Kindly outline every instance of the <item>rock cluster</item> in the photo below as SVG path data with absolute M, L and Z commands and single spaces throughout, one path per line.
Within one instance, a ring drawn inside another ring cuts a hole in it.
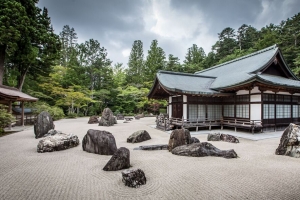
M 214 133 L 210 133 L 209 135 L 208 133 L 207 140 L 208 141 L 223 141 L 233 143 L 239 143 L 239 140 L 234 136 L 227 134 Z
M 169 151 L 172 151 L 175 147 L 183 145 L 190 144 L 191 142 L 191 138 L 189 130 L 185 129 L 176 129 L 174 130 L 173 130 L 170 136 L 169 142 L 168 147 L 169 145 Z
M 99 126 L 114 126 L 112 125 L 117 124 L 117 120 L 113 115 L 112 111 L 108 108 L 105 108 L 102 113 L 102 114 L 101 118 L 99 122 Z
M 122 182 L 125 183 L 125 186 L 133 187 L 135 188 L 140 186 L 146 184 L 146 177 L 144 172 L 140 169 L 127 169 L 129 170 L 124 170 L 122 173 Z
M 280 155 L 284 155 L 299 158 L 300 156 L 300 126 L 290 123 L 290 124 L 284 131 L 281 137 L 279 146 L 278 147 L 275 152 L 275 154 Z
M 60 151 L 61 150 L 69 149 L 69 148 L 77 146 L 79 144 L 79 140 L 77 136 L 72 134 L 56 133 L 55 135 L 51 135 L 40 140 L 37 146 L 37 152 L 41 153 L 46 152 Z
M 149 134 L 146 130 L 140 130 L 135 132 L 127 138 L 127 142 L 130 143 L 137 143 L 142 142 L 148 140 L 152 139 L 151 138 Z
M 114 136 L 109 132 L 101 130 L 97 130 L 89 129 L 84 137 L 82 142 L 82 146 L 83 150 L 88 152 L 103 155 L 113 155 L 117 150 L 117 148 Z
M 229 150 L 221 150 L 217 148 L 211 144 L 206 142 L 201 142 L 203 143 L 194 143 L 192 144 L 179 146 L 175 148 L 172 150 L 172 154 L 178 155 L 181 156 L 203 157 L 206 156 L 214 156 L 228 158 L 237 158 L 237 154 L 236 153 L 233 149 Z
M 123 147 L 121 147 L 116 151 L 108 162 L 103 169 L 105 171 L 115 171 L 123 169 L 126 169 L 130 167 L 130 152 L 127 148 Z
M 38 138 L 44 137 L 44 135 L 48 133 L 49 130 L 54 129 L 55 126 L 54 125 L 53 120 L 51 116 L 48 112 L 44 111 L 39 114 L 38 114 L 37 118 L 34 123 L 34 132 L 36 140 Z
M 88 124 L 95 124 L 99 123 L 99 119 L 98 121 L 99 117 L 100 116 L 93 115 L 95 116 L 91 116 L 89 119 Z

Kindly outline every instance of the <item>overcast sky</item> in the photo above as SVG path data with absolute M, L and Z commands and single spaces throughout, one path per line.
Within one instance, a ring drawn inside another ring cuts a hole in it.
M 55 31 L 58 35 L 61 32 L 64 25 L 68 25 L 74 28 L 78 36 L 78 42 L 82 43 L 90 39 L 98 40 L 107 50 L 109 58 L 115 63 L 119 62 L 127 66 L 128 59 L 134 40 L 142 40 L 144 47 L 144 51 L 145 59 L 152 40 L 157 39 L 159 46 L 163 48 L 167 57 L 169 53 L 179 57 L 181 62 L 183 61 L 188 48 L 195 44 L 204 48 L 206 55 L 211 50 L 211 46 L 218 40 L 218 35 L 225 27 L 230 27 L 236 30 L 243 24 L 247 24 L 259 29 L 271 23 L 278 24 L 282 21 L 300 12 L 300 0 L 40 0 L 38 6 L 47 8 Z

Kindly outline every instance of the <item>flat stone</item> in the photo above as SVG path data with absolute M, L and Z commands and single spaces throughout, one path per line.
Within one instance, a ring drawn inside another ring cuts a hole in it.
M 152 145 L 140 146 L 133 149 L 134 150 L 168 150 L 168 145 L 166 144 L 160 144 L 156 145 Z
M 68 149 L 76 146 L 79 144 L 79 140 L 77 136 L 72 134 L 56 133 L 57 134 L 46 137 L 39 141 L 38 145 L 37 146 L 37 152 L 41 153 L 48 152 L 58 151 Z
M 117 148 L 114 136 L 109 132 L 102 130 L 97 130 L 89 129 L 84 137 L 82 142 L 82 146 L 83 150 L 88 152 L 103 155 L 113 155 L 117 150 Z
M 175 148 L 172 150 L 172 154 L 178 155 L 181 156 L 203 157 L 206 156 L 214 156 L 228 158 L 237 158 L 237 154 L 236 153 L 233 149 L 229 150 L 221 150 L 217 148 L 211 144 L 206 142 L 201 142 L 203 143 L 194 143 L 192 144 L 179 146 Z

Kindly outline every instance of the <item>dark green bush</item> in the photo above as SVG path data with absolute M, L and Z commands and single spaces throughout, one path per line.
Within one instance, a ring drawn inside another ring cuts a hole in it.
M 7 106 L 0 104 L 0 133 L 3 133 L 4 132 L 4 128 L 9 125 L 9 124 L 13 122 L 14 118 L 12 115 L 13 114 L 8 113 L 7 110 Z
M 57 120 L 61 119 L 65 117 L 63 110 L 59 107 L 55 106 L 51 106 L 44 102 L 40 101 L 38 102 L 32 103 L 25 106 L 32 108 L 35 114 L 38 114 L 42 112 L 42 111 L 46 111 L 50 114 L 53 119 L 53 120 Z

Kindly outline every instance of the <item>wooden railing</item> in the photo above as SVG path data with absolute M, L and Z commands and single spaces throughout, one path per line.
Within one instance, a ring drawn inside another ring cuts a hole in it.
M 232 127 L 236 130 L 235 131 L 239 128 L 244 129 L 248 129 L 252 131 L 253 134 L 255 130 L 256 131 L 259 130 L 262 132 L 263 128 L 262 123 L 260 120 L 253 120 L 241 119 L 233 118 L 213 119 L 204 118 L 200 119 L 194 119 L 174 118 L 170 118 L 169 121 L 170 125 L 172 125 L 178 128 L 180 127 L 183 128 L 196 128 L 197 132 L 199 127 L 208 127 L 210 131 L 212 127 L 217 127 L 219 126 L 222 130 L 224 126 L 227 127 Z

